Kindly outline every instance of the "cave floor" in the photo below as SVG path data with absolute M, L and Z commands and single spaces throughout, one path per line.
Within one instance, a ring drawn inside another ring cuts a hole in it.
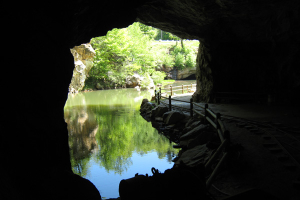
M 242 147 L 235 156 L 231 157 L 223 169 L 217 176 L 212 186 L 209 191 L 216 199 L 222 199 L 235 194 L 251 189 L 256 188 L 261 189 L 275 196 L 280 199 L 288 199 L 293 200 L 300 199 L 300 125 L 300 111 L 299 107 L 288 105 L 273 105 L 251 104 L 209 104 L 209 108 L 216 113 L 221 113 L 226 128 L 230 131 L 232 145 L 237 144 Z M 191 94 L 172 97 L 174 99 L 178 99 L 189 102 Z M 189 103 L 175 102 L 171 103 L 189 108 Z

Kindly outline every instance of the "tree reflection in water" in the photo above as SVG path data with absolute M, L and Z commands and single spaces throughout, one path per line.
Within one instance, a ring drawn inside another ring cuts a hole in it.
M 71 161 L 74 173 L 78 174 L 82 176 L 86 176 L 88 172 L 89 162 L 92 159 L 101 166 L 108 172 L 113 172 L 116 174 L 121 174 L 134 164 L 131 159 L 133 153 L 137 153 L 141 155 L 155 151 L 160 159 L 167 159 L 167 162 L 171 162 L 172 156 L 176 153 L 168 139 L 161 135 L 152 127 L 151 123 L 146 122 L 139 114 L 139 107 L 142 99 L 136 91 L 128 90 L 113 90 L 114 94 L 109 98 L 108 92 L 103 91 L 102 95 L 100 92 L 95 93 L 97 99 L 106 99 L 106 103 L 100 102 L 96 106 L 94 102 L 89 106 L 89 98 L 92 94 L 86 94 L 75 98 L 81 98 L 79 102 L 85 102 L 84 104 L 71 106 L 69 105 L 65 107 L 65 120 L 68 125 Z M 123 99 L 122 104 L 118 101 Z M 138 98 L 138 102 L 133 100 Z M 116 100 L 113 99 L 117 96 Z

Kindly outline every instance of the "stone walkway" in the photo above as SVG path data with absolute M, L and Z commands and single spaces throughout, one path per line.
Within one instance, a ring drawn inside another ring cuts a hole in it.
M 285 106 L 280 105 L 276 106 L 270 106 L 258 104 L 209 104 L 209 108 L 215 113 L 221 113 L 225 126 L 230 132 L 232 144 L 239 144 L 243 150 L 239 151 L 238 155 L 229 161 L 224 169 L 216 178 L 210 190 L 217 200 L 228 196 L 242 192 L 248 189 L 257 188 L 261 189 L 281 199 L 288 199 L 293 200 L 300 199 L 300 132 L 299 121 L 300 123 L 299 107 Z M 171 98 L 189 102 L 191 98 L 191 94 L 184 94 Z M 172 105 L 181 106 L 188 109 L 190 108 L 190 103 L 172 101 Z M 199 104 L 204 106 L 204 102 Z M 167 103 L 168 99 L 163 101 Z

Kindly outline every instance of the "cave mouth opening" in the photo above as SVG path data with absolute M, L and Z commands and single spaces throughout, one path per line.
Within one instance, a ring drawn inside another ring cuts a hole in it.
M 92 48 L 93 42 L 96 47 L 101 42 L 105 41 L 110 45 L 114 45 L 114 43 L 125 44 L 136 41 L 136 38 L 132 41 L 126 37 L 127 32 L 125 32 L 124 29 L 113 29 L 104 36 L 92 38 L 90 43 L 83 44 L 75 47 L 71 50 L 74 60 L 75 65 L 73 73 L 73 77 L 69 86 L 69 98 L 68 98 L 64 108 L 65 116 L 65 120 L 68 124 L 70 153 L 70 160 L 73 172 L 89 180 L 94 183 L 99 191 L 105 191 L 100 195 L 107 197 L 115 198 L 118 185 L 121 179 L 132 178 L 137 171 L 144 174 L 151 174 L 151 166 L 157 163 L 156 167 L 163 171 L 172 167 L 170 164 L 172 159 L 177 153 L 170 146 L 166 152 L 152 152 L 157 150 L 151 150 L 150 154 L 148 149 L 142 151 L 144 152 L 135 152 L 136 155 L 132 159 L 138 164 L 134 164 L 136 169 L 130 169 L 131 175 L 125 174 L 115 181 L 104 171 L 111 171 L 109 164 L 105 158 L 94 156 L 99 150 L 106 148 L 99 138 L 100 133 L 103 128 L 99 123 L 97 126 L 97 122 L 93 123 L 91 118 L 97 118 L 97 116 L 103 119 L 107 113 L 102 116 L 96 111 L 94 109 L 99 102 L 94 102 L 92 107 L 88 105 L 93 97 L 89 97 L 94 93 L 84 93 L 80 95 L 71 95 L 75 91 L 74 86 L 80 87 L 83 86 L 95 60 L 93 58 L 102 53 Z M 153 34 L 153 30 L 158 32 L 156 41 L 153 36 L 151 42 L 155 42 L 155 45 L 151 45 L 150 50 L 159 44 L 167 43 L 163 45 L 164 49 L 159 51 L 169 52 L 169 49 L 185 44 L 186 49 L 188 50 L 190 44 L 194 45 L 194 59 L 195 59 L 199 45 L 199 41 L 188 41 L 172 40 L 176 37 L 167 32 L 159 31 L 149 26 L 141 25 L 145 30 L 136 33 L 140 38 L 142 37 L 138 34 L 142 32 L 144 36 L 149 37 L 149 34 Z M 115 176 L 121 175 L 126 168 L 130 168 L 130 162 L 126 163 L 118 162 L 118 168 Z M 147 167 L 148 172 L 143 169 L 137 169 L 136 166 L 141 165 L 139 154 L 149 158 L 143 161 L 143 167 L 148 161 L 146 160 L 151 160 Z M 169 141 L 161 138 L 160 134 L 151 140 L 156 141 L 158 137 L 160 142 L 156 143 L 161 145 L 163 140 L 167 146 L 170 145 Z M 104 183 L 106 178 L 112 183 L 106 185 L 98 180 L 100 175 L 103 175 Z M 126 97 L 122 97 L 121 91 L 115 90 L 117 94 L 112 95 L 126 101 Z M 96 97 L 96 99 L 102 99 L 110 91 L 99 91 L 97 92 L 102 92 L 102 95 Z M 121 58 L 117 54 L 126 50 L 118 50 L 117 53 L 111 56 L 114 61 L 118 61 L 113 57 Z M 148 137 L 153 134 L 145 133 L 141 129 L 138 131 L 134 131 L 145 135 Z M 90 161 L 93 154 L 92 160 L 101 160 L 102 164 Z M 105 68 L 107 75 L 112 75 L 109 68 Z M 134 102 L 137 98 L 139 105 L 141 100 L 141 96 L 136 96 Z M 98 154 L 110 156 L 109 153 L 102 152 Z M 131 61 L 142 59 L 138 57 L 136 58 L 130 58 Z M 67 102 L 73 102 L 78 101 L 79 103 L 73 105 Z M 163 158 L 167 159 L 167 163 L 160 161 Z M 112 88 L 116 85 L 115 82 L 109 87 Z M 148 132 L 154 128 L 151 127 L 147 128 Z M 160 156 L 157 162 L 156 154 Z M 83 136 L 79 138 L 79 136 L 83 131 Z M 141 61 L 138 64 L 143 68 Z M 105 49 L 109 52 L 112 48 Z M 158 70 L 154 67 L 151 71 Z M 138 147 L 140 150 L 146 147 Z M 133 52 L 132 53 L 138 54 L 141 52 Z M 140 51 L 145 50 L 139 47 Z M 130 65 L 137 65 L 135 62 Z M 109 34 L 112 38 L 107 38 Z M 170 39 L 165 41 L 160 39 Z M 103 47 L 100 51 L 105 51 Z M 147 122 L 143 119 L 142 119 L 143 123 Z M 150 33 L 145 34 L 146 30 Z M 115 155 L 112 151 L 111 156 Z M 144 131 L 145 125 L 142 125 Z M 151 95 L 146 98 L 150 99 Z M 95 171 L 90 173 L 89 170 Z M 77 79 L 78 83 L 74 83 Z M 82 102 L 86 102 L 86 104 L 82 104 Z M 123 102 L 119 102 L 120 106 Z M 126 150 L 122 150 L 122 152 L 126 152 Z M 118 157 L 114 159 L 120 160 Z M 101 107 L 102 110 L 106 108 Z M 162 149 L 158 147 L 155 149 Z M 192 62 L 195 64 L 195 60 Z M 75 75 L 81 75 L 76 77 Z M 130 96 L 135 96 L 134 94 Z M 121 107 L 117 109 L 122 109 Z

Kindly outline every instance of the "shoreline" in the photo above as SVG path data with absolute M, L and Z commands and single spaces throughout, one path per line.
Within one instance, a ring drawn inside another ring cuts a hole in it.
M 300 193 L 296 189 L 294 184 L 300 181 L 300 169 L 294 161 L 292 157 L 300 156 L 297 152 L 293 152 L 291 158 L 286 161 L 280 161 L 281 154 L 272 153 L 272 149 L 265 144 L 270 143 L 276 143 L 276 137 L 272 135 L 272 131 L 265 131 L 264 126 L 274 127 L 278 129 L 284 126 L 288 128 L 295 128 L 295 133 L 300 130 L 299 124 L 297 127 L 297 119 L 300 122 L 297 108 L 290 106 L 275 105 L 271 106 L 256 104 L 239 104 L 209 104 L 209 108 L 216 113 L 220 112 L 223 117 L 223 121 L 226 127 L 230 132 L 232 144 L 234 152 L 227 163 L 217 177 L 209 191 L 218 200 L 229 196 L 224 194 L 234 195 L 250 189 L 257 188 L 281 199 L 300 198 Z M 171 97 L 174 99 L 189 101 L 191 95 L 184 94 Z M 176 128 L 169 126 L 164 126 L 163 130 L 169 129 L 169 132 L 176 130 Z M 189 103 L 178 102 L 183 106 L 189 108 Z M 181 130 L 177 128 L 177 135 L 182 135 Z M 152 119 L 155 124 L 163 122 Z M 190 142 L 195 144 L 196 138 L 190 140 Z M 266 138 L 271 137 L 269 142 Z M 252 122 L 257 122 L 256 126 Z

